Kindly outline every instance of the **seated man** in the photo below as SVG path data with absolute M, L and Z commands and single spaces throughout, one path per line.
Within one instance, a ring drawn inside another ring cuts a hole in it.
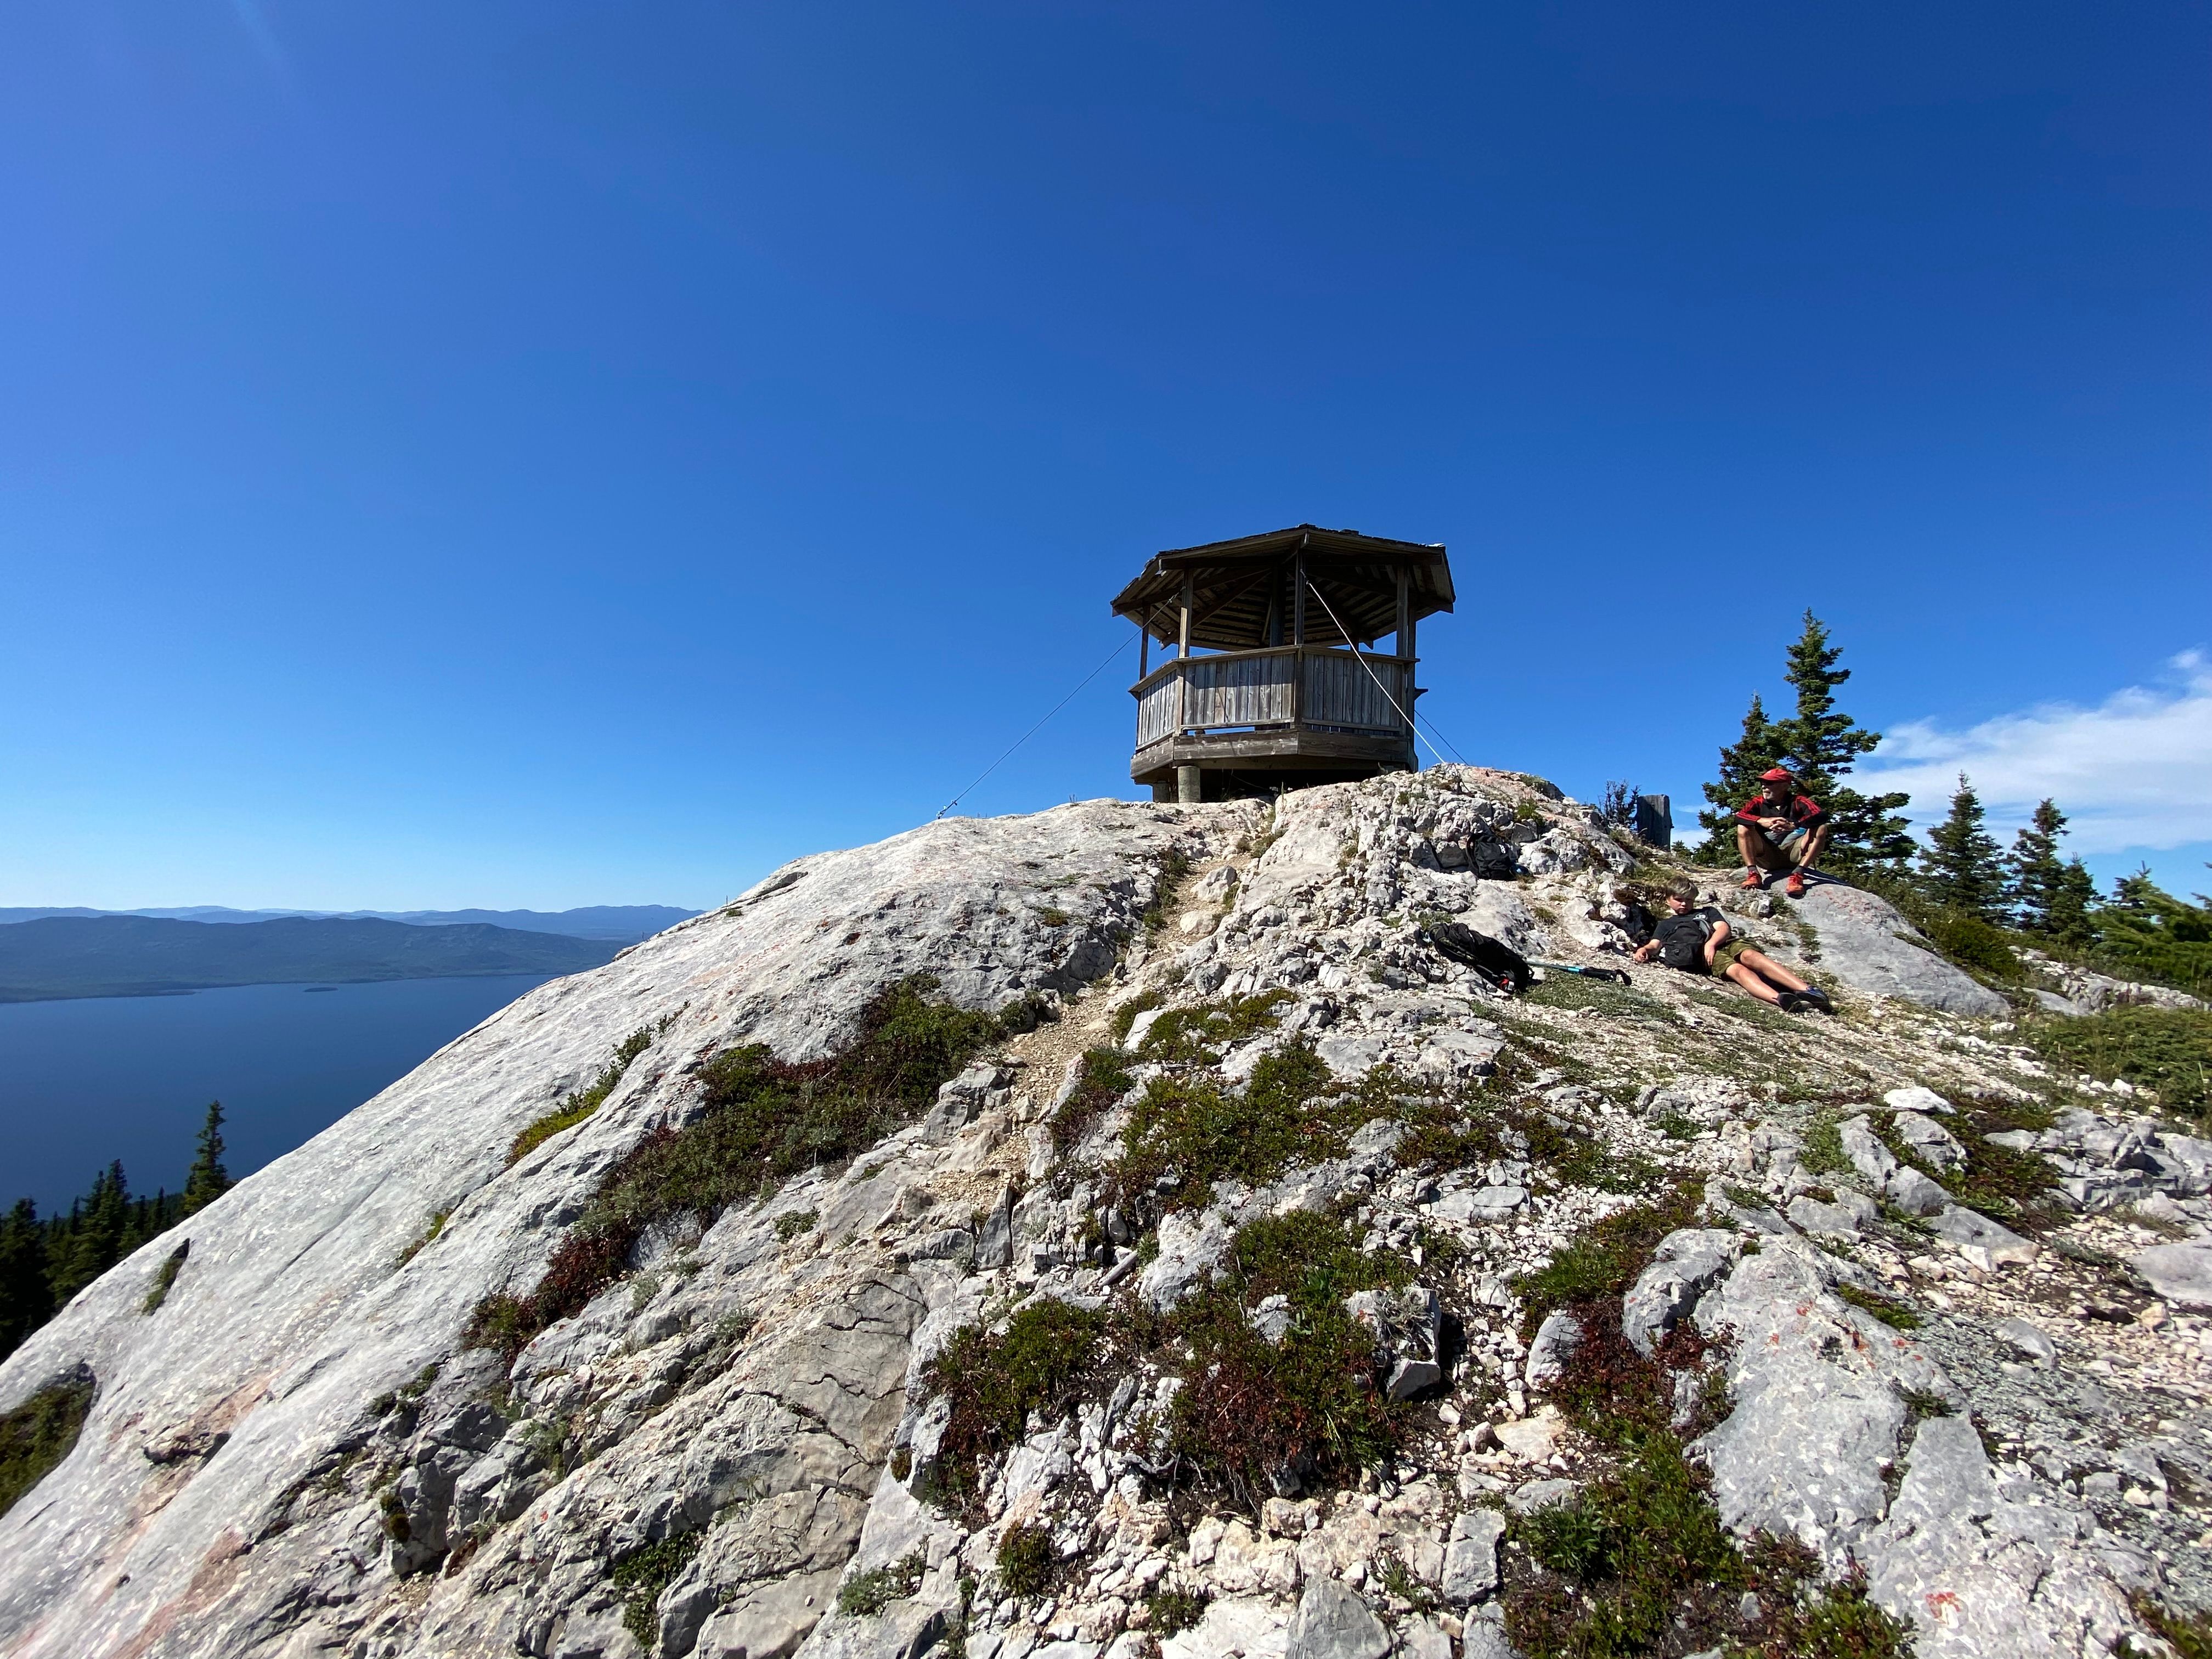
M 1735 812 L 1739 846 L 1747 872 L 1742 886 L 1747 889 L 1763 888 L 1769 873 L 1789 872 L 1785 890 L 1790 898 L 1802 897 L 1805 872 L 1812 868 L 1827 843 L 1831 829 L 1825 809 L 1808 796 L 1797 793 L 1793 775 L 1779 764 L 1761 775 L 1765 791 Z
M 1671 884 L 1665 896 L 1669 915 L 1657 922 L 1653 939 L 1633 952 L 1636 960 L 1649 963 L 1656 955 L 1668 966 L 1686 972 L 1725 977 L 1760 1000 L 1793 1013 L 1808 1007 L 1832 1014 L 1835 1011 L 1829 997 L 1752 945 L 1734 939 L 1729 921 L 1714 907 L 1694 908 L 1696 888 L 1685 879 Z

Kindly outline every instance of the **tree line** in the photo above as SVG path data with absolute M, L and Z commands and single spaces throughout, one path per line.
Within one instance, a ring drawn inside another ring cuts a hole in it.
M 222 1109 L 218 1102 L 210 1103 L 182 1191 L 173 1194 L 160 1188 L 153 1197 L 132 1196 L 121 1160 L 97 1174 L 88 1191 L 72 1201 L 67 1212 L 40 1217 L 33 1199 L 21 1198 L 0 1220 L 0 1359 L 9 1354 L 76 1295 L 122 1259 L 222 1195 L 232 1184 L 223 1161 Z
M 1844 781 L 1857 761 L 1876 750 L 1883 734 L 1865 729 L 1838 707 L 1837 689 L 1851 678 L 1825 624 L 1808 610 L 1799 637 L 1787 649 L 1783 678 L 1794 692 L 1794 710 L 1776 719 L 1754 692 L 1737 738 L 1720 748 L 1717 778 L 1703 787 L 1708 806 L 1698 818 L 1710 834 L 1700 855 L 1711 863 L 1733 863 L 1738 854 L 1730 819 L 1736 808 L 1761 792 L 1760 775 L 1778 763 L 1790 766 L 1805 793 L 1826 806 L 1832 829 L 1825 865 L 1896 900 L 1942 941 L 1979 928 L 2018 936 L 2012 941 L 2194 991 L 2212 989 L 2212 899 L 2198 893 L 2191 904 L 2158 887 L 2145 867 L 2117 879 L 2104 894 L 2081 859 L 2061 851 L 2069 818 L 2052 799 L 2043 799 L 2006 849 L 1989 830 L 1984 805 L 1968 777 L 1961 773 L 1946 817 L 1917 842 L 1903 814 L 1911 797 L 1902 793 L 1862 793 Z M 1980 940 L 1981 951 L 2005 950 L 2003 941 Z

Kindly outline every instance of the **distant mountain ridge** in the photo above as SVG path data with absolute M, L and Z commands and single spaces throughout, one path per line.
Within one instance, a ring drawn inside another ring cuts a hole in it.
M 474 908 L 450 911 L 379 912 L 366 910 L 336 912 L 277 908 L 244 910 L 218 906 L 190 906 L 113 911 L 80 907 L 0 907 L 0 926 L 57 918 L 140 917 L 232 925 L 291 919 L 385 921 L 420 927 L 480 924 L 517 931 L 555 934 L 577 939 L 635 943 L 701 913 L 666 906 L 584 906 L 556 913 Z
M 319 981 L 350 982 L 518 973 L 565 975 L 604 964 L 623 945 L 620 939 L 579 938 L 477 923 L 428 926 L 376 918 L 281 917 L 257 921 L 216 923 L 148 915 L 42 916 L 0 927 L 0 1003 L 160 994 L 239 985 Z

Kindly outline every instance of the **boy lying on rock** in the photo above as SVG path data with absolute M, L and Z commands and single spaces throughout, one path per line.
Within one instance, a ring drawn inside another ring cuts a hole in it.
M 1810 1007 L 1832 1015 L 1834 1009 L 1830 998 L 1749 944 L 1734 939 L 1730 924 L 1714 906 L 1695 908 L 1696 889 L 1690 882 L 1682 879 L 1669 885 L 1664 898 L 1670 915 L 1656 922 L 1653 938 L 1633 952 L 1636 960 L 1648 963 L 1656 956 L 1668 966 L 1685 972 L 1726 978 L 1759 999 L 1791 1013 Z
M 1798 791 L 1794 775 L 1785 768 L 1778 765 L 1760 775 L 1765 791 L 1738 809 L 1734 817 L 1746 875 L 1741 885 L 1747 890 L 1763 888 L 1771 874 L 1787 872 L 1786 894 L 1793 899 L 1803 896 L 1805 873 L 1812 868 L 1827 843 L 1832 830 L 1824 807 Z

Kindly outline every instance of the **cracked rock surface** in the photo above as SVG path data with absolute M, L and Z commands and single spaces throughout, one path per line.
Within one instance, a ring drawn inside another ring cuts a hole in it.
M 185 1224 L 191 1253 L 158 1312 L 141 1311 L 169 1237 L 108 1273 L 0 1368 L 0 1409 L 87 1375 L 98 1392 L 76 1449 L 0 1521 L 0 1655 L 738 1659 L 1501 1659 L 1529 1564 L 1516 1528 L 1602 1484 L 1611 1454 L 1577 1426 L 1565 1395 L 1598 1327 L 1529 1315 L 1528 1278 L 1614 1216 L 1678 1190 L 1694 1214 L 1647 1249 L 1616 1294 L 1620 1340 L 1643 1357 L 1703 1348 L 1676 1381 L 1678 1413 L 1717 1401 L 1691 1446 L 1727 1528 L 1796 1540 L 1828 1575 L 1855 1573 L 1921 1656 L 2111 1655 L 2143 1633 L 2136 1599 L 2211 1606 L 2212 1152 L 2124 1087 L 2054 1077 L 2015 1038 L 2003 1000 L 1923 949 L 1873 896 L 1817 885 L 1802 904 L 1723 889 L 1712 896 L 1759 947 L 1828 982 L 1838 1014 L 1785 1016 L 1710 982 L 1629 960 L 1616 885 L 1634 856 L 1589 810 L 1519 775 L 1449 767 L 1231 805 L 1079 804 L 1024 817 L 940 823 L 877 846 L 799 860 L 729 905 L 527 996 Z M 1298 1216 L 1326 1218 L 1396 1278 L 1340 1297 L 1396 1433 L 1389 1454 L 1339 1480 L 1289 1462 L 1243 1492 L 1194 1482 L 1168 1429 L 1196 1376 L 1162 1348 L 1118 1351 L 977 1462 L 972 1501 L 939 1501 L 953 1407 L 931 1364 L 957 1340 L 1048 1302 L 1149 1330 L 1222 1297 L 1260 1345 L 1295 1340 L 1299 1307 L 1282 1291 L 1242 1299 L 1239 1233 Z M 803 1170 L 761 1200 L 655 1224 L 606 1288 L 506 1357 L 463 1340 L 479 1301 L 533 1285 L 614 1164 L 648 1135 L 698 1121 L 702 1060 L 744 1042 L 799 1062 L 836 1053 L 879 992 L 920 971 L 968 1009 L 1042 998 L 1060 1018 L 994 1045 L 912 1120 L 850 1161 Z M 1358 1108 L 1337 1137 L 1261 1171 L 1129 1191 L 1118 1170 L 1133 1112 L 1155 1081 L 1240 1099 L 1288 1054 Z M 1624 988 L 1556 978 L 1509 1000 L 1427 947 L 1423 923 L 1446 915 L 1549 960 L 1625 968 Z M 641 1029 L 652 1040 L 596 1113 L 509 1164 L 509 1145 Z M 2049 1166 L 2049 1206 L 1994 1216 L 1966 1201 L 1996 1150 Z M 1258 1011 L 1213 1047 L 1174 1038 L 1180 1018 L 1234 1005 Z M 1520 848 L 1524 880 L 1477 880 L 1468 847 L 1501 836 Z M 1115 1097 L 1085 1103 L 1085 1050 L 1121 1048 Z M 1042 1581 L 1009 1582 L 1008 1540 L 1041 1540 Z

